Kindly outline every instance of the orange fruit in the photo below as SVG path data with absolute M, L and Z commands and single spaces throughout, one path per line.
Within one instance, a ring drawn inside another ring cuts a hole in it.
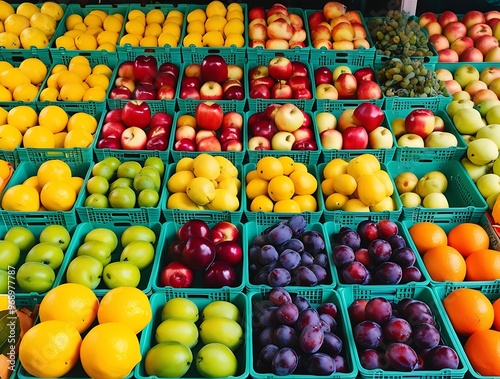
M 463 223 L 454 227 L 448 234 L 448 245 L 457 249 L 465 258 L 475 251 L 489 248 L 489 237 L 486 231 L 479 225 L 471 223 Z
M 292 198 L 292 199 L 298 203 L 302 212 L 308 211 L 312 212 L 316 212 L 318 207 L 316 198 L 314 196 L 310 195 L 297 195 Z
M 295 189 L 295 194 L 300 195 L 310 195 L 314 194 L 318 186 L 317 180 L 316 180 L 315 176 L 310 173 L 306 172 L 294 171 L 289 176 L 292 181 L 293 181 Z
M 456 332 L 460 335 L 469 336 L 476 332 L 490 329 L 493 323 L 494 317 L 494 311 L 493 306 L 488 298 L 478 290 L 467 288 L 459 288 L 446 296 L 443 300 L 443 305 Z
M 41 164 L 37 172 L 37 176 L 40 187 L 43 187 L 47 182 L 52 181 L 67 181 L 71 178 L 72 174 L 70 166 L 65 162 L 61 160 L 50 160 Z
M 438 225 L 431 222 L 421 222 L 411 226 L 409 229 L 410 234 L 416 246 L 419 253 L 423 255 L 428 250 L 434 247 L 447 245 L 447 236 L 445 231 Z
M 260 212 L 258 211 L 267 212 L 272 212 L 273 210 L 274 204 L 272 200 L 266 195 L 259 195 L 254 198 L 251 202 L 249 208 L 251 212 Z
M 55 148 L 55 138 L 53 133 L 47 128 L 43 126 L 38 125 L 27 129 L 23 136 L 23 147 L 28 148 Z
M 500 331 L 500 298 L 493 302 L 494 315 L 493 328 L 498 331 Z
M 484 376 L 500 376 L 500 332 L 493 330 L 485 330 L 483 331 L 479 331 L 471 335 L 465 343 L 464 348 L 472 366 L 477 373 Z
M 246 187 L 246 191 L 248 199 L 252 200 L 258 196 L 263 195 L 267 195 L 268 191 L 268 181 L 265 180 L 257 177 L 248 182 L 248 183 Z
M 7 189 L 3 195 L 2 201 L 1 205 L 3 209 L 8 211 L 29 212 L 35 212 L 39 210 L 40 204 L 39 196 L 38 191 L 33 187 L 28 185 L 22 184 L 18 184 L 20 185 L 15 185 Z
M 424 254 L 423 259 L 424 263 L 429 274 L 433 280 L 438 282 L 451 281 L 461 282 L 465 279 L 466 271 L 466 265 L 465 260 L 461 254 L 455 249 L 449 246 L 437 246 L 430 249 Z
M 268 181 L 278 176 L 283 175 L 284 169 L 282 164 L 279 159 L 275 157 L 268 156 L 262 158 L 258 161 L 256 166 L 258 177 Z
M 474 252 L 466 258 L 467 271 L 466 278 L 467 280 L 476 281 L 492 281 L 500 278 L 500 252 L 492 249 L 483 249 Z
M 282 200 L 278 201 L 275 203 L 273 211 L 279 213 L 300 213 L 301 211 L 300 205 L 297 201 L 290 199 L 285 199 L 287 200 Z
M 295 192 L 294 183 L 290 177 L 284 175 L 280 175 L 273 178 L 269 181 L 268 188 L 268 195 L 273 201 L 277 201 L 291 199 Z

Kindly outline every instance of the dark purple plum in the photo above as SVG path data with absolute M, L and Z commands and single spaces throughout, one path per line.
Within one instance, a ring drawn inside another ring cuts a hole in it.
M 288 347 L 284 347 L 277 351 L 273 358 L 272 365 L 272 370 L 274 374 L 280 376 L 289 375 L 293 373 L 297 367 L 299 359 L 297 354 L 294 349 Z
M 258 315 L 258 326 L 266 327 L 267 326 L 274 326 L 278 325 L 276 314 L 278 307 L 274 306 L 266 308 L 265 308 L 260 311 Z
M 374 279 L 376 283 L 384 285 L 391 284 L 397 284 L 401 282 L 402 276 L 402 271 L 401 267 L 397 264 L 393 262 L 384 262 L 378 266 L 375 270 L 373 274 Z
M 358 233 L 354 230 L 350 228 L 341 228 L 337 236 L 336 241 L 338 244 L 342 244 L 347 245 L 353 249 L 353 250 L 357 250 L 361 245 L 361 238 Z
M 323 253 L 318 253 L 314 258 L 313 263 L 325 268 L 327 267 L 329 263 L 327 254 Z
M 311 264 L 311 265 L 307 267 L 307 268 L 313 272 L 316 277 L 318 283 L 324 283 L 328 276 L 326 269 L 319 265 L 315 264 Z
M 296 238 L 293 238 L 289 240 L 284 242 L 283 244 L 279 246 L 278 251 L 278 252 L 282 253 L 281 252 L 287 249 L 290 249 L 295 251 L 299 253 L 303 251 L 304 251 L 304 246 L 301 240 L 300 240 Z
M 263 265 L 267 265 L 278 260 L 279 256 L 279 255 L 274 246 L 269 244 L 262 247 L 261 247 L 258 258 L 260 263 Z
M 392 314 L 392 308 L 391 304 L 387 299 L 380 297 L 376 297 L 369 300 L 366 305 L 365 310 L 367 319 L 375 322 L 382 326 L 385 322 L 389 320 Z
M 252 245 L 249 249 L 248 254 L 248 258 L 250 262 L 252 262 L 259 263 L 259 259 L 260 251 L 261 247 L 256 245 Z
M 342 267 L 346 264 L 352 262 L 356 259 L 355 254 L 352 248 L 346 245 L 338 245 L 333 248 L 332 253 L 332 259 L 336 267 Z
M 303 242 L 305 251 L 309 252 L 310 254 L 314 256 L 319 253 L 323 252 L 325 248 L 325 242 L 323 236 L 319 232 L 311 230 L 312 231 L 306 231 L 300 235 L 299 239 Z
M 408 315 L 415 313 L 426 313 L 432 316 L 432 312 L 429 306 L 424 302 L 420 300 L 414 300 L 414 301 L 408 304 L 405 308 L 405 313 Z
M 343 342 L 341 338 L 339 336 L 332 332 L 324 332 L 324 338 L 323 343 L 319 351 L 327 354 L 331 356 L 339 355 L 343 348 Z
M 425 363 L 427 367 L 431 370 L 452 369 L 457 369 L 459 366 L 459 359 L 457 354 L 455 350 L 448 346 L 442 345 L 438 345 L 428 352 L 425 358 Z
M 340 355 L 337 355 L 332 358 L 334 359 L 336 366 L 336 372 L 345 373 L 348 371 L 348 367 L 345 358 Z
M 268 326 L 264 328 L 263 328 L 259 334 L 258 339 L 260 346 L 265 346 L 269 344 L 274 344 L 274 333 L 275 327 L 273 326 Z
M 375 239 L 368 244 L 367 248 L 369 256 L 371 260 L 374 264 L 380 264 L 389 260 L 391 256 L 392 252 L 391 245 L 387 241 L 380 239 Z
M 406 246 L 406 242 L 404 238 L 400 235 L 398 234 L 394 234 L 392 235 L 385 238 L 385 239 L 390 245 L 393 250 L 395 250 L 399 248 L 404 247 Z
M 334 318 L 335 320 L 338 315 L 338 309 L 337 305 L 331 302 L 325 302 L 320 305 L 317 309 L 317 310 L 320 315 L 323 314 L 328 314 Z
M 269 231 L 268 236 L 269 242 L 273 245 L 277 246 L 282 244 L 286 241 L 292 238 L 293 234 L 292 229 L 284 223 L 280 223 Z
M 288 302 L 280 305 L 276 311 L 276 316 L 279 322 L 286 325 L 293 325 L 297 320 L 299 315 L 299 311 L 296 305 L 290 302 Z
M 423 276 L 421 270 L 414 266 L 410 266 L 405 268 L 404 268 L 402 272 L 402 276 L 401 283 L 404 284 L 412 282 L 418 282 L 423 281 Z
M 300 347 L 302 351 L 309 354 L 317 352 L 320 348 L 323 342 L 324 338 L 324 333 L 320 326 L 321 325 L 306 325 L 302 330 L 299 337 L 299 341 Z
M 372 275 L 370 271 L 368 271 L 367 275 L 364 282 L 362 283 L 365 285 L 369 285 L 374 283 L 374 280 Z
M 400 371 L 404 371 L 408 372 L 414 370 L 418 362 L 418 358 L 417 354 L 409 345 L 402 343 L 393 343 L 388 346 L 386 351 L 385 356 L 388 361 L 389 365 L 395 370 Z
M 307 226 L 307 222 L 305 218 L 301 215 L 293 215 L 286 223 L 286 225 L 291 229 L 294 236 L 298 235 L 302 233 L 303 233 Z
M 301 312 L 311 307 L 308 301 L 304 296 L 298 295 L 296 296 L 294 296 L 292 302 L 296 305 L 299 310 L 299 312 Z
M 252 280 L 252 283 L 255 284 L 266 284 L 268 283 L 268 279 L 267 278 L 269 273 L 261 269 L 260 271 L 255 274 Z
M 281 348 L 284 347 L 290 347 L 294 348 L 298 347 L 298 337 L 296 332 L 294 328 L 293 328 L 288 325 L 280 325 L 275 328 L 274 333 L 274 339 L 273 337 L 274 344 Z
M 379 231 L 380 234 L 382 238 L 386 238 L 391 235 L 396 234 L 400 231 L 399 230 L 398 226 L 394 221 L 385 219 L 386 220 L 380 220 L 377 224 Z
M 265 234 L 260 234 L 262 235 L 257 235 L 252 241 L 252 245 L 257 245 L 255 246 L 261 247 L 269 243 L 269 240 L 267 235 Z
M 382 344 L 383 340 L 383 332 L 381 326 L 377 323 L 372 321 L 363 321 L 355 326 L 354 331 L 354 338 L 356 343 L 359 348 L 367 348 L 376 349 Z
M 301 266 L 309 266 L 314 263 L 314 258 L 309 252 L 305 251 L 304 251 L 300 254 L 301 260 Z
M 258 359 L 259 359 L 268 364 L 271 364 L 274 356 L 279 349 L 277 345 L 271 344 L 266 344 L 261 350 L 259 354 Z
M 285 286 L 289 284 L 291 280 L 291 275 L 289 271 L 283 268 L 277 268 L 273 269 L 268 275 L 267 280 L 268 278 L 268 284 L 273 287 L 281 287 Z
M 301 266 L 296 269 L 294 277 L 295 281 L 296 284 L 300 286 L 314 286 L 318 284 L 318 280 L 314 272 L 307 267 L 303 266 Z
M 256 372 L 263 373 L 270 372 L 271 370 L 271 363 L 266 362 L 262 361 L 264 360 L 258 359 L 254 361 L 254 368 Z
M 391 261 L 401 266 L 401 268 L 405 268 L 411 266 L 413 266 L 416 260 L 416 256 L 414 251 L 411 248 L 407 247 L 403 247 L 393 250 L 390 260 Z
M 427 313 L 420 313 L 416 310 L 412 313 L 408 314 L 407 320 L 413 328 L 414 327 L 422 323 L 428 323 L 435 326 L 435 322 L 433 316 Z
M 406 318 L 407 312 L 406 314 L 406 310 L 407 306 L 413 302 L 417 301 L 411 298 L 404 298 L 400 300 L 399 300 L 396 306 L 396 309 L 399 315 L 402 317 Z
M 293 250 L 289 249 L 285 249 L 279 256 L 279 257 L 278 261 L 281 266 L 289 271 L 290 271 L 298 267 L 301 263 L 301 255 L 297 252 Z
M 425 362 L 422 356 L 420 355 L 418 355 L 417 364 L 414 369 L 414 371 L 419 370 L 423 370 L 425 367 Z
M 285 289 L 281 287 L 277 287 L 272 289 L 271 289 L 269 293 L 269 299 L 272 303 L 273 304 L 277 306 L 281 305 L 284 303 L 288 303 L 292 302 L 292 298 L 289 292 Z
M 315 353 L 308 358 L 306 364 L 306 369 L 309 374 L 314 375 L 319 375 L 323 376 L 332 374 L 336 371 L 336 367 L 335 362 L 332 357 L 326 354 L 322 353 Z
M 381 362 L 381 358 L 380 354 L 377 350 L 373 349 L 365 349 L 359 352 L 359 356 L 360 362 L 362 367 L 369 370 L 374 369 L 382 368 Z
M 261 299 L 263 300 L 258 300 L 253 303 L 253 313 L 257 315 L 257 314 L 264 309 L 274 306 L 274 304 L 268 299 Z
M 368 268 L 372 266 L 372 262 L 370 257 L 366 248 L 361 247 L 354 252 L 355 258 L 355 260 L 361 263 L 366 267 Z
M 322 314 L 320 314 L 320 320 L 328 325 L 328 329 L 327 331 L 335 332 L 337 325 L 337 321 L 331 315 L 324 313 Z
M 366 267 L 362 263 L 354 261 L 347 264 L 342 268 L 341 273 L 342 278 L 344 283 L 351 284 L 363 284 L 368 276 L 368 271 Z
M 379 238 L 380 236 L 379 230 L 376 223 L 374 221 L 370 220 L 365 220 L 361 222 L 360 222 L 357 227 L 357 232 L 365 243 L 369 243 L 371 241 Z
M 358 299 L 354 301 L 348 306 L 348 311 L 349 317 L 353 326 L 354 326 L 363 321 L 367 320 L 366 311 L 366 305 L 368 301 L 364 299 Z
M 307 308 L 307 309 L 300 311 L 296 326 L 297 331 L 302 331 L 306 326 L 311 325 L 315 325 L 319 326 L 320 324 L 320 318 L 318 313 L 316 309 L 312 308 Z
M 410 324 L 405 320 L 401 318 L 394 317 L 389 320 L 383 327 L 384 336 L 385 340 L 389 342 L 393 342 L 406 343 L 412 335 L 412 328 Z
M 413 330 L 412 337 L 413 343 L 417 348 L 421 350 L 426 349 L 431 349 L 438 345 L 440 341 L 441 337 L 439 332 L 435 326 L 427 323 L 422 323 L 415 326 Z

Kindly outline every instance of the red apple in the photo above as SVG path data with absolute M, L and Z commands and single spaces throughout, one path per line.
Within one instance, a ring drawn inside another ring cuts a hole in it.
M 228 77 L 228 68 L 227 64 L 225 60 L 222 56 L 218 55 L 208 55 L 203 58 L 200 69 L 201 71 L 202 80 L 205 82 L 210 81 L 214 81 L 220 83 L 224 82 Z
M 234 79 L 228 79 L 222 83 L 222 88 L 225 93 L 227 89 L 233 86 L 243 87 L 241 81 Z
M 287 84 L 275 83 L 271 89 L 271 98 L 276 99 L 291 99 L 292 97 L 292 88 Z
M 450 11 L 444 11 L 438 18 L 438 22 L 443 29 L 447 24 L 451 22 L 458 21 L 458 17 L 457 16 L 454 12 Z
M 101 136 L 102 138 L 106 138 L 110 137 L 119 139 L 126 128 L 124 124 L 120 121 L 110 121 L 105 123 L 102 127 Z
M 114 99 L 122 99 L 127 100 L 132 98 L 132 93 L 128 87 L 124 86 L 118 86 L 120 87 L 115 87 L 111 90 L 109 94 L 109 98 Z
M 358 86 L 360 81 L 367 80 L 375 81 L 375 74 L 374 70 L 370 67 L 365 67 L 358 69 L 353 73 L 355 77 L 358 82 Z
M 172 87 L 166 85 L 159 87 L 157 90 L 156 99 L 159 100 L 173 100 L 175 97 L 175 89 Z
M 177 84 L 177 77 L 172 74 L 173 73 L 167 72 L 163 72 L 165 73 L 160 73 L 154 78 L 154 82 L 153 83 L 156 88 L 159 88 L 165 85 L 175 88 Z
M 170 134 L 171 129 L 169 126 L 162 124 L 153 127 L 149 127 L 147 132 L 147 136 L 148 140 L 149 140 L 155 137 L 160 137 L 160 136 L 166 139 L 168 139 Z
M 156 100 L 157 96 L 157 92 L 155 87 L 151 84 L 147 83 L 141 83 L 136 86 L 133 92 L 133 98 L 137 100 Z
M 458 38 L 451 43 L 450 48 L 456 52 L 459 57 L 467 48 L 474 47 L 474 41 L 469 37 L 466 36 Z
M 243 149 L 243 145 L 239 139 L 229 139 L 223 142 L 222 141 L 221 147 L 222 151 L 242 151 Z
M 444 35 L 440 34 L 435 34 L 430 37 L 429 40 L 432 44 L 437 52 L 444 49 L 449 48 L 450 48 L 450 43 L 449 41 Z
M 352 115 L 354 124 L 364 127 L 369 133 L 376 128 L 381 125 L 385 117 L 384 113 L 380 107 L 372 103 L 364 102 L 355 108 Z
M 358 82 L 357 93 L 357 100 L 382 99 L 382 91 L 379 85 L 375 81 L 369 80 L 363 80 Z
M 196 137 L 196 129 L 191 126 L 187 125 L 183 125 L 177 128 L 176 127 L 175 136 L 175 141 L 179 141 L 183 139 L 189 139 L 194 141 Z
M 211 230 L 210 238 L 215 245 L 219 244 L 219 243 L 232 241 L 233 242 L 237 242 L 239 238 L 239 230 L 235 225 L 230 222 L 226 221 L 221 221 L 214 225 Z
M 240 128 L 231 126 L 222 126 L 220 130 L 221 132 L 219 136 L 220 141 L 223 142 L 226 140 L 235 139 L 240 140 L 242 136 L 242 132 Z
M 458 21 L 454 21 L 449 23 L 443 28 L 442 34 L 446 37 L 450 44 L 457 39 L 463 37 L 467 35 L 467 27 L 462 23 Z
M 249 80 L 250 81 L 257 78 L 269 76 L 269 71 L 267 66 L 262 65 L 258 65 L 250 69 L 249 72 L 248 76 Z
M 253 150 L 271 150 L 271 144 L 270 140 L 264 137 L 256 136 L 249 138 L 248 145 L 248 149 Z
M 327 21 L 322 11 L 315 11 L 310 14 L 309 15 L 307 19 L 310 31 L 313 29 L 322 22 L 326 22 Z
M 335 81 L 334 85 L 338 92 L 339 99 L 353 99 L 356 97 L 357 85 L 357 81 L 354 75 L 349 73 L 341 73 Z
M 306 65 L 306 64 L 303 63 L 298 61 L 292 61 L 292 77 L 295 76 L 302 76 L 307 77 L 308 75 L 308 69 Z
M 248 17 L 250 21 L 251 21 L 255 19 L 262 18 L 262 19 L 266 18 L 266 12 L 264 8 L 262 7 L 254 7 L 248 11 Z
M 292 76 L 288 81 L 288 85 L 293 89 L 291 90 L 304 89 L 309 89 L 311 84 L 310 81 L 307 76 Z
M 177 141 L 174 146 L 174 150 L 177 151 L 188 151 L 192 152 L 196 151 L 196 146 L 193 140 L 187 139 L 188 138 L 184 138 L 182 139 Z
M 149 125 L 151 129 L 151 127 L 155 127 L 158 125 L 164 125 L 168 127 L 169 128 L 171 128 L 173 121 L 173 117 L 169 114 L 161 111 L 156 113 L 152 116 Z
M 279 130 L 275 125 L 273 121 L 269 119 L 265 118 L 261 118 L 260 120 L 256 122 L 251 131 L 253 136 L 261 136 L 270 139 L 276 134 Z
M 482 24 L 476 24 L 472 26 L 471 27 L 467 32 L 467 35 L 475 41 L 482 36 L 487 35 L 493 35 L 493 33 L 492 28 L 488 25 L 484 23 L 480 23 Z
M 192 64 L 187 65 L 184 70 L 184 76 L 191 77 L 196 77 L 200 79 L 200 81 L 202 80 L 201 71 L 201 65 L 196 63 L 192 63 Z
M 240 114 L 234 111 L 230 111 L 230 112 L 225 113 L 223 117 L 222 126 L 223 128 L 228 127 L 235 127 L 241 129 L 242 129 L 243 125 L 243 116 Z
M 350 126 L 345 129 L 343 133 L 343 149 L 366 149 L 368 145 L 369 139 L 367 131 L 364 127 L 360 126 Z
M 304 118 L 303 122 L 301 126 L 301 128 L 311 128 L 312 124 L 312 120 L 311 116 L 306 112 L 307 111 L 301 110 L 303 114 Z
M 223 112 L 222 108 L 219 104 L 212 102 L 202 102 L 197 105 L 195 112 L 195 117 L 199 127 L 203 129 L 211 130 L 215 130 L 219 129 L 222 124 L 223 116 Z
M 281 106 L 283 104 L 273 103 L 267 106 L 263 113 L 263 115 L 274 122 L 274 119 L 277 111 Z
M 419 135 L 420 137 L 425 138 L 434 130 L 435 120 L 435 115 L 431 110 L 427 109 L 415 109 L 408 114 L 405 119 L 405 129 L 407 133 Z
M 476 24 L 485 23 L 486 21 L 484 14 L 481 12 L 476 10 L 472 10 L 467 12 L 462 16 L 461 21 L 463 23 L 464 23 L 468 30 L 471 27 Z
M 141 83 L 145 83 L 152 84 L 154 79 L 158 73 L 158 67 L 156 58 L 152 55 L 140 55 L 135 58 L 134 62 L 133 69 L 135 80 Z
M 243 100 L 245 96 L 244 90 L 242 86 L 238 86 L 234 85 L 235 86 L 230 86 L 223 94 L 223 99 L 226 100 Z
M 233 287 L 237 286 L 238 280 L 238 276 L 234 268 L 228 263 L 224 261 L 214 261 L 203 273 L 202 278 L 204 286 L 210 288 Z
M 106 123 L 113 121 L 116 121 L 120 122 L 122 121 L 122 117 L 121 112 L 122 114 L 122 109 L 120 108 L 116 109 L 110 110 L 106 113 L 104 120 L 105 124 Z
M 299 99 L 312 99 L 313 96 L 311 92 L 308 88 L 299 88 L 295 90 L 292 90 L 292 98 Z
M 423 27 L 430 22 L 437 22 L 437 17 L 435 13 L 433 12 L 425 12 L 421 14 L 419 18 L 419 24 L 422 28 Z
M 195 88 L 189 87 L 185 88 L 182 88 L 180 92 L 179 97 L 182 99 L 189 99 L 200 100 L 201 98 L 199 91 Z
M 217 137 L 214 136 L 201 139 L 196 145 L 196 147 L 197 151 L 202 152 L 213 152 L 222 151 L 222 147 L 221 144 L 217 138 Z
M 179 67 L 173 63 L 171 62 L 165 62 L 159 66 L 159 72 L 164 73 L 170 73 L 177 79 L 179 76 Z
M 123 149 L 128 150 L 144 150 L 146 146 L 147 142 L 147 136 L 145 131 L 141 127 L 132 126 L 124 130 L 122 134 L 120 139 Z
M 266 85 L 260 84 L 258 85 L 257 85 L 251 89 L 249 94 L 251 99 L 252 98 L 262 98 L 267 99 L 271 98 L 271 94 L 270 90 Z
M 126 61 L 122 63 L 121 63 L 118 69 L 117 76 L 119 77 L 128 78 L 132 80 L 133 81 L 135 80 L 134 71 L 134 62 L 132 61 Z
M 119 138 L 111 137 L 105 137 L 107 138 L 100 139 L 97 143 L 97 148 L 102 149 L 122 149 L 121 143 Z
M 195 76 L 184 76 L 181 81 L 181 88 L 196 88 L 198 91 L 201 87 L 201 80 Z
M 294 136 L 296 141 L 304 140 L 305 139 L 314 140 L 314 134 L 312 130 L 308 128 L 300 127 L 300 128 L 296 130 L 293 132 L 292 133 Z
M 334 149 L 341 150 L 343 146 L 343 138 L 342 134 L 339 130 L 335 129 L 328 129 L 320 133 L 320 138 L 322 147 L 325 149 L 329 150 Z
M 196 134 L 195 139 L 195 143 L 198 144 L 201 140 L 205 138 L 212 137 L 216 136 L 216 132 L 211 130 L 199 130 Z
M 320 85 L 321 84 L 333 84 L 333 79 L 331 70 L 327 67 L 326 66 L 322 66 L 317 68 L 314 70 L 314 75 L 315 85 L 316 87 Z
M 269 73 L 270 76 L 277 80 L 286 80 L 290 78 L 292 74 L 292 66 L 291 62 L 288 58 L 284 57 L 276 57 L 271 59 L 268 65 Z
M 297 141 L 298 140 L 294 141 L 294 142 L 292 146 L 292 150 L 317 150 L 318 148 L 316 142 L 312 139 L 304 139 Z
M 141 128 L 146 128 L 149 124 L 151 120 L 151 111 L 149 106 L 146 102 L 137 100 L 131 100 L 124 105 L 121 112 L 122 120 L 125 125 L 129 127 L 135 126 Z
M 148 150 L 165 151 L 168 147 L 168 139 L 163 136 L 157 136 L 148 140 L 146 144 L 146 150 Z
M 438 62 L 440 62 L 455 63 L 459 61 L 459 56 L 455 50 L 449 49 L 444 49 L 438 52 Z
M 465 50 L 459 57 L 459 61 L 464 62 L 482 62 L 483 60 L 483 55 L 480 51 L 480 50 L 474 47 Z
M 262 84 L 264 85 L 269 89 L 273 88 L 272 87 L 276 82 L 273 78 L 269 76 L 264 76 L 266 77 L 261 77 L 251 80 L 250 85 L 249 83 L 250 89 L 252 89 L 256 86 Z
M 193 282 L 194 275 L 193 271 L 181 262 L 174 261 L 170 263 L 161 271 L 159 281 L 162 286 L 169 286 L 175 288 L 188 288 L 192 286 Z
M 499 42 L 494 36 L 488 35 L 484 35 L 475 40 L 474 45 L 483 55 L 485 57 L 487 53 L 494 48 L 499 46 Z

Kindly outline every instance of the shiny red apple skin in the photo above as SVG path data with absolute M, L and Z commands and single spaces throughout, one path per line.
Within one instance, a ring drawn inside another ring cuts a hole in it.
M 203 237 L 208 238 L 211 233 L 211 229 L 205 221 L 197 219 L 193 219 L 188 221 L 181 226 L 178 230 L 176 234 L 178 239 L 182 241 L 188 241 L 192 236 Z
M 221 127 L 223 119 L 223 112 L 222 108 L 219 104 L 212 102 L 202 102 L 197 105 L 195 112 L 195 116 L 198 126 L 203 129 L 212 130 L 217 130 Z
M 367 132 L 370 132 L 376 128 L 381 125 L 384 120 L 385 116 L 383 110 L 377 105 L 369 102 L 365 102 L 356 107 L 353 113 L 353 120 L 355 124 L 361 126 L 365 128 Z
M 233 287 L 237 285 L 237 276 L 236 272 L 232 266 L 228 263 L 224 261 L 215 261 L 209 266 L 203 274 L 203 282 L 207 287 L 212 288 L 218 288 L 226 286 Z
M 225 60 L 222 56 L 213 54 L 215 55 L 208 55 L 203 58 L 201 65 L 201 74 L 203 82 L 210 81 L 214 81 L 220 83 L 224 82 L 228 77 L 228 69 L 227 64 Z
M 151 110 L 147 102 L 137 100 L 133 100 L 128 102 L 123 106 L 121 114 L 122 120 L 125 125 L 129 127 L 135 126 L 143 129 L 147 127 L 151 120 Z
M 207 238 L 204 237 L 192 236 L 186 243 L 183 250 L 182 261 L 186 266 L 193 270 L 204 270 L 214 261 L 215 257 L 215 245 Z
M 170 286 L 176 288 L 190 288 L 193 283 L 194 275 L 193 271 L 181 262 L 174 261 L 170 263 L 161 271 L 159 281 L 162 286 Z

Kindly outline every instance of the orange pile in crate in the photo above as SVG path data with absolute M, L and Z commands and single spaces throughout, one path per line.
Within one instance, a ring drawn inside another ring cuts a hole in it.
M 19 101 L 30 102 L 34 101 L 38 93 L 40 87 L 47 74 L 47 67 L 39 58 L 29 58 L 24 60 L 16 67 L 6 61 L 0 62 L 0 101 Z

